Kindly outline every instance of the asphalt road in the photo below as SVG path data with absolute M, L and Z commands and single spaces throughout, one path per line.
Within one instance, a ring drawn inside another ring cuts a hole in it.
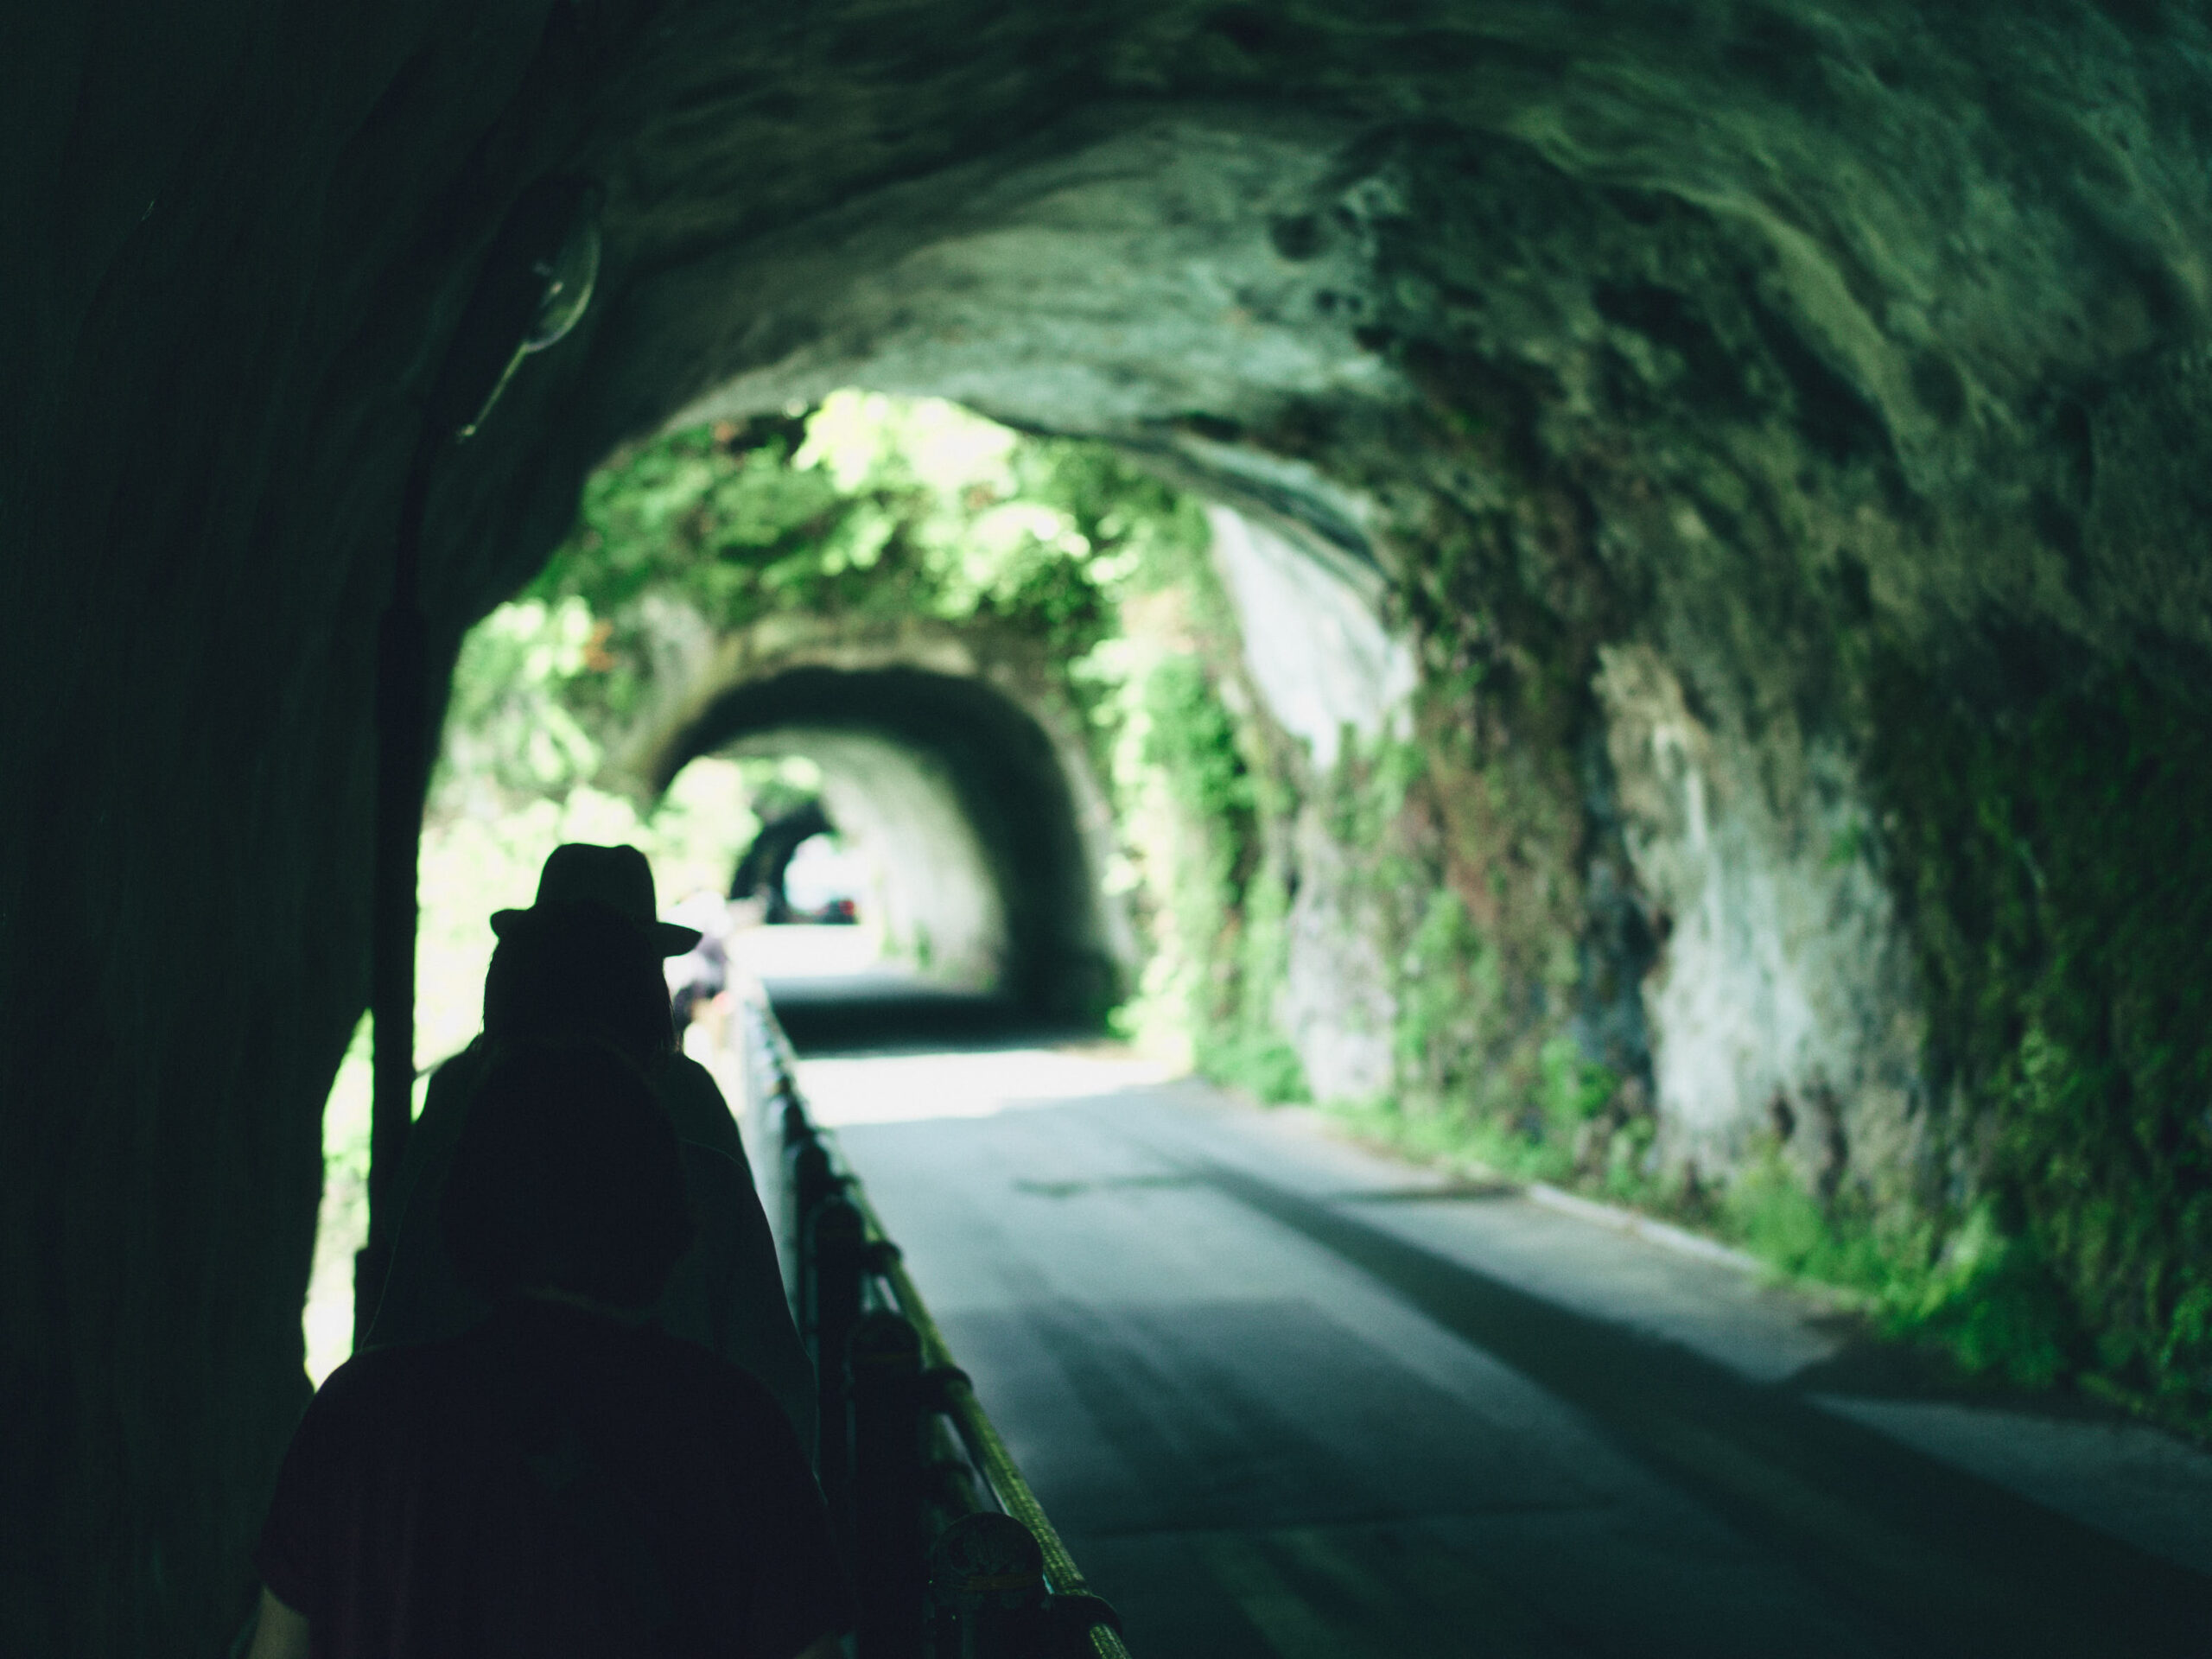
M 966 1052 L 820 1054 L 801 1078 L 905 1252 L 963 1363 L 1094 1585 L 1122 1610 L 1136 1659 L 1357 1659 L 1360 1656 L 2212 1656 L 2212 1458 L 2082 1408 L 1958 1394 L 1854 1339 L 1848 1319 L 1750 1271 L 1507 1189 L 1451 1184 L 1334 1139 L 1312 1114 L 1263 1112 L 1101 1048 L 974 1045 Z M 817 1024 L 823 1042 L 862 1039 L 865 1020 Z

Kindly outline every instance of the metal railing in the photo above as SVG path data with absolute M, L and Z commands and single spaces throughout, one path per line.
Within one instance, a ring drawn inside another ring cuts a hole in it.
M 750 1135 L 779 1235 L 795 1318 L 816 1365 L 818 1393 L 817 1471 L 855 1573 L 859 1599 L 858 1659 L 1129 1659 L 1112 1608 L 1089 1588 L 950 1351 L 856 1176 L 842 1163 L 833 1137 L 813 1123 L 795 1079 L 791 1046 L 765 1003 L 747 1001 L 743 1044 Z

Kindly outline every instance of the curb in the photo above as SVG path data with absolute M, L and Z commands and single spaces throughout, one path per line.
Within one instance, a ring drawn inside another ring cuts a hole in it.
M 1853 1306 L 1859 1300 L 1850 1290 L 1821 1281 L 1801 1280 L 1746 1252 L 1630 1209 L 1572 1193 L 1545 1182 L 1516 1180 L 1471 1161 L 1458 1166 L 1516 1189 L 1537 1205 L 1681 1254 Z M 1253 1101 L 1254 1109 L 1274 1116 L 1294 1113 L 1308 1130 L 1425 1169 L 1439 1168 L 1391 1145 L 1361 1135 L 1353 1127 L 1319 1107 L 1264 1107 Z
M 1742 1251 L 1676 1226 L 1624 1208 L 1579 1196 L 1541 1182 L 1521 1183 L 1525 1196 L 1540 1205 L 1707 1261 L 1767 1277 L 1782 1277 L 1771 1265 Z

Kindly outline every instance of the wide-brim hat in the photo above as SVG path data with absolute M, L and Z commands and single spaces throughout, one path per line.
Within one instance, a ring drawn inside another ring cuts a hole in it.
M 489 921 L 494 934 L 503 938 L 517 927 L 573 906 L 589 906 L 632 924 L 649 937 L 658 955 L 664 957 L 687 955 L 702 938 L 698 930 L 659 920 L 651 866 L 642 853 L 635 847 L 568 843 L 556 848 L 545 861 L 533 906 L 528 910 L 508 909 L 494 912 Z

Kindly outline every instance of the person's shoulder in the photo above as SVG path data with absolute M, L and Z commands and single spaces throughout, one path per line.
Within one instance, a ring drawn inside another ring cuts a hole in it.
M 755 1419 L 784 1421 L 783 1409 L 764 1383 L 745 1369 L 693 1342 L 674 1337 L 657 1323 L 638 1328 L 637 1338 L 640 1353 L 646 1365 L 686 1394 L 711 1402 L 716 1410 L 730 1413 L 737 1420 L 748 1422 Z
M 435 1065 L 430 1073 L 430 1086 L 435 1087 L 442 1084 L 447 1087 L 470 1084 L 479 1080 L 488 1067 L 489 1048 L 480 1033 L 466 1046 Z
M 681 1140 L 678 1143 L 679 1156 L 684 1166 L 687 1178 L 696 1170 L 707 1180 L 717 1182 L 737 1182 L 750 1185 L 749 1173 L 725 1147 L 692 1140 Z
M 424 1119 L 437 1120 L 454 1111 L 465 1111 L 486 1072 L 489 1058 L 481 1036 L 440 1063 L 431 1071 L 418 1124 Z
M 679 1050 L 669 1052 L 658 1064 L 652 1080 L 656 1087 L 675 1091 L 712 1094 L 718 1101 L 721 1097 L 721 1090 L 711 1072 L 700 1062 Z
M 680 1138 L 715 1146 L 727 1151 L 741 1152 L 741 1143 L 728 1105 L 711 1072 L 699 1062 L 680 1052 L 672 1052 L 658 1062 L 651 1076 L 651 1084 Z
M 416 1376 L 439 1373 L 449 1370 L 477 1332 L 474 1327 L 467 1334 L 431 1341 L 384 1344 L 357 1351 L 329 1373 L 318 1393 L 318 1397 L 336 1389 L 340 1395 L 390 1387 Z
M 325 1426 L 354 1422 L 380 1414 L 428 1388 L 435 1389 L 452 1365 L 452 1342 L 384 1345 L 355 1354 L 334 1370 L 322 1382 L 308 1408 L 308 1418 Z
M 330 1372 L 316 1392 L 316 1400 L 336 1400 L 365 1391 L 372 1391 L 422 1368 L 424 1344 L 404 1344 L 376 1346 L 355 1352 Z

